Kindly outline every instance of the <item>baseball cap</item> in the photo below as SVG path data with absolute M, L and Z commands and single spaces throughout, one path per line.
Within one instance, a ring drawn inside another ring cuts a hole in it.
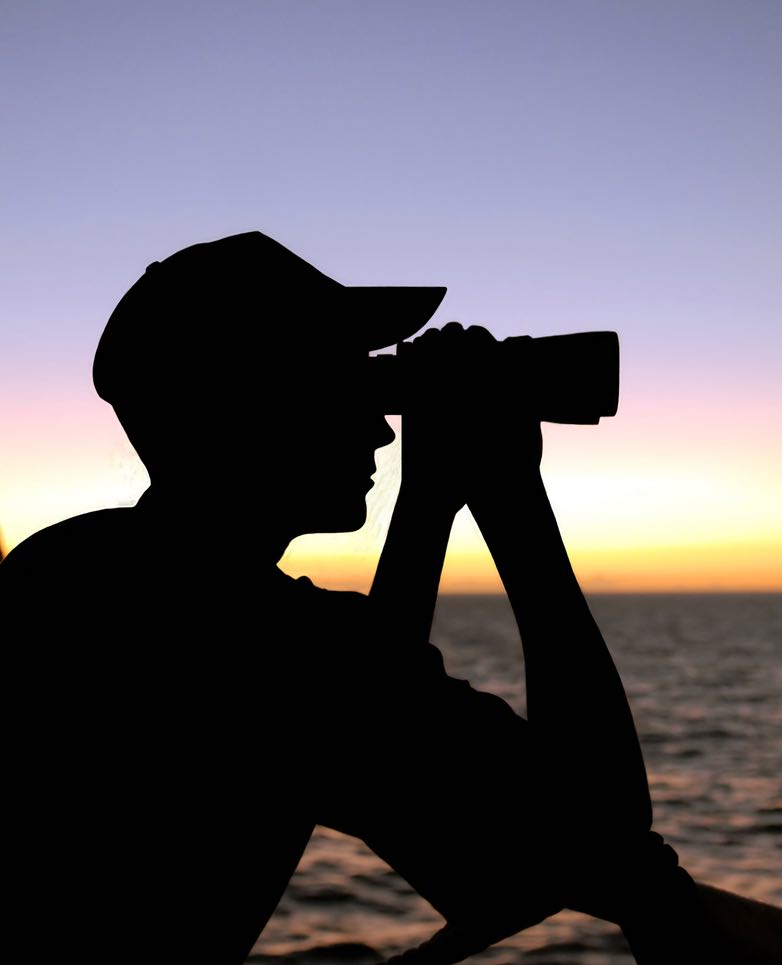
M 115 307 L 100 338 L 93 365 L 93 380 L 99 396 L 112 403 L 135 396 L 143 387 L 174 378 L 189 365 L 251 351 L 251 340 L 261 339 L 272 355 L 289 350 L 312 357 L 349 347 L 365 353 L 404 340 L 427 323 L 441 302 L 447 288 L 404 286 L 346 286 L 332 279 L 280 243 L 256 230 L 190 246 L 151 264 Z

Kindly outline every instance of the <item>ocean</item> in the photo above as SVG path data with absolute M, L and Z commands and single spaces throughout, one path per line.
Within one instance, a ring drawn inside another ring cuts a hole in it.
M 697 880 L 765 902 L 782 906 L 782 595 L 753 594 L 677 595 L 624 595 L 594 595 L 589 602 L 622 676 L 638 728 L 651 786 L 656 828 L 677 849 L 682 863 Z M 274 963 L 349 963 L 364 965 L 423 942 L 444 923 L 437 913 L 358 840 L 318 827 L 278 908 L 257 943 L 249 961 Z M 521 649 L 509 605 L 502 596 L 448 596 L 440 598 L 431 640 L 442 651 L 449 673 L 502 696 L 522 715 L 525 701 Z M 470 962 L 504 965 L 525 961 L 561 965 L 629 965 L 633 960 L 617 927 L 566 911 L 472 958 Z

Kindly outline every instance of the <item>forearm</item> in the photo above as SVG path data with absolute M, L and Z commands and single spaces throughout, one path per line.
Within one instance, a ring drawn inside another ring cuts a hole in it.
M 623 929 L 638 965 L 759 965 L 775 965 L 782 960 L 782 910 L 700 883 L 692 882 L 691 887 L 675 888 L 652 896 L 638 907 L 631 923 L 625 924 Z
M 578 663 L 589 661 L 591 667 L 598 660 L 598 669 L 621 688 L 621 684 L 601 633 L 592 615 L 574 573 L 540 475 L 529 472 L 486 487 L 470 499 L 469 506 L 486 541 L 506 590 L 520 630 L 528 671 L 534 672 L 550 664 L 557 667 L 560 675 L 564 673 L 562 662 L 563 650 Z M 533 706 L 528 708 L 531 718 L 537 712 L 545 715 L 548 705 L 534 706 L 536 694 L 532 693 Z M 556 647 L 546 646 L 550 641 L 556 641 Z
M 551 753 L 556 768 L 569 774 L 572 782 L 587 781 L 600 789 L 600 805 L 596 799 L 594 810 L 605 821 L 620 820 L 639 828 L 651 826 L 651 809 L 645 770 L 632 716 L 621 680 L 575 576 L 540 475 L 532 470 L 520 470 L 518 474 L 494 473 L 491 485 L 480 486 L 468 502 L 497 566 L 519 626 L 525 658 L 528 719 Z
M 770 965 L 782 961 L 782 909 L 763 903 L 755 901 L 703 884 L 697 884 L 697 893 L 705 931 L 712 937 L 712 947 L 722 949 L 722 959 L 715 955 L 709 965 L 718 965 L 719 961 L 734 963 L 740 962 L 744 965 Z
M 407 487 L 403 483 L 395 508 L 370 592 L 370 597 L 383 618 L 391 623 L 394 631 L 403 635 L 405 640 L 427 642 L 431 628 L 443 564 L 454 516 L 453 511 L 446 509 L 419 488 Z
M 645 922 L 637 926 L 628 936 L 635 960 L 641 965 L 777 965 L 782 959 L 782 910 L 698 883 L 690 900 L 674 909 L 653 905 L 648 908 Z M 478 951 L 470 942 L 471 935 L 461 933 L 458 928 L 446 927 L 421 946 L 389 959 L 389 965 L 453 965 Z

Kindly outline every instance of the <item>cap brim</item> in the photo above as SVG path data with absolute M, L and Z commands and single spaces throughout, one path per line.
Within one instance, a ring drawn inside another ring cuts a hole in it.
M 379 349 L 402 341 L 423 327 L 431 318 L 439 306 L 447 290 L 445 287 L 384 286 L 341 286 L 340 299 L 343 318 L 349 329 L 349 337 L 360 341 L 369 350 Z

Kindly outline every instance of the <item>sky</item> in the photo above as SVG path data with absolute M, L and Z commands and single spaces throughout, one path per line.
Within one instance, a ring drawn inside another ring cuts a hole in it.
M 619 413 L 595 427 L 545 426 L 544 477 L 577 573 L 587 590 L 782 590 L 782 56 L 782 6 L 775 0 L 514 0 L 175 0 L 5 1 L 0 16 L 1 232 L 0 285 L 0 530 L 6 551 L 38 529 L 81 512 L 134 503 L 149 481 L 109 407 L 94 394 L 90 367 L 100 333 L 114 305 L 150 262 L 198 241 L 259 228 L 344 284 L 448 285 L 448 294 L 430 324 L 483 324 L 498 337 L 606 330 L 619 332 L 622 359 Z M 368 588 L 399 482 L 399 441 L 381 452 L 365 528 L 354 534 L 302 537 L 291 544 L 281 566 L 330 587 Z M 442 584 L 446 591 L 498 590 L 496 572 L 467 511 L 456 519 Z M 215 543 L 221 537 L 222 507 L 205 504 L 203 526 Z M 193 483 L 208 457 L 194 453 Z

